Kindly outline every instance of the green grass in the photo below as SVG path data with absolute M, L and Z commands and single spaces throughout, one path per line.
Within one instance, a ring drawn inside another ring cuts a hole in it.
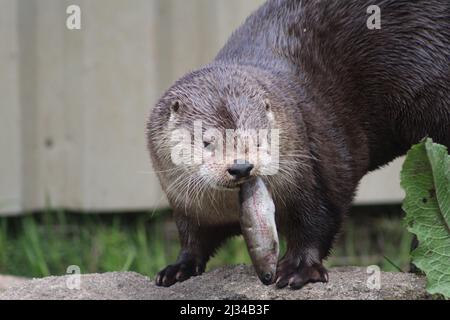
M 150 213 L 94 215 L 69 213 L 56 210 L 49 210 L 43 213 L 11 218 L 0 218 L 0 273 L 32 277 L 65 274 L 68 266 L 77 264 L 83 273 L 117 271 L 134 271 L 153 277 L 155 273 L 167 264 L 174 261 L 179 249 L 177 232 L 167 212 L 160 212 L 155 215 Z M 371 216 L 363 213 L 357 214 L 346 222 L 344 231 L 336 245 L 333 254 L 327 262 L 327 266 L 348 265 L 363 265 L 378 264 L 383 270 L 396 271 L 395 265 L 404 270 L 408 269 L 411 235 L 406 232 L 399 215 Z M 208 269 L 226 264 L 251 263 L 241 236 L 229 240 L 208 265 Z
M 151 219 L 149 214 L 134 216 L 128 220 L 126 215 L 115 215 L 111 217 L 96 215 L 77 215 L 50 211 L 43 214 L 26 216 L 18 218 L 0 218 L 0 273 L 37 277 L 60 274 L 64 274 L 69 265 L 79 265 L 83 273 L 133 270 L 145 274 L 151 275 L 162 265 L 176 257 L 177 243 L 173 241 L 163 241 L 164 231 L 158 218 Z

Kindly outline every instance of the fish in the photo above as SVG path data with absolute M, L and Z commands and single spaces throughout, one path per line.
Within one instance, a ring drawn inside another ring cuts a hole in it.
M 259 278 L 263 284 L 268 285 L 273 283 L 275 279 L 277 265 L 279 253 L 279 242 L 275 219 L 275 205 L 268 189 L 264 182 L 259 176 L 243 183 L 240 188 L 239 194 L 240 208 L 240 215 L 239 217 L 241 229 L 251 259 L 256 272 Z

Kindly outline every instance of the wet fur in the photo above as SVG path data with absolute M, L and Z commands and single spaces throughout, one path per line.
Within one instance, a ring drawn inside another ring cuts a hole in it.
M 383 0 L 377 2 L 381 9 L 381 30 L 368 30 L 366 9 L 373 1 L 312 1 L 272 0 L 264 4 L 235 32 L 212 63 L 185 76 L 169 89 L 154 109 L 148 124 L 149 149 L 161 182 L 173 207 L 182 247 L 178 261 L 162 270 L 157 277 L 156 284 L 167 286 L 202 272 L 210 256 L 229 236 L 239 234 L 237 193 L 218 192 L 206 187 L 202 191 L 183 189 L 188 203 L 175 198 L 181 189 L 169 190 L 173 178 L 169 173 L 177 174 L 167 157 L 167 125 L 170 115 L 170 105 L 175 100 L 181 101 L 181 118 L 188 122 L 196 118 L 211 119 L 225 128 L 236 126 L 236 120 L 229 111 L 246 112 L 243 103 L 238 108 L 228 102 L 233 96 L 253 97 L 253 101 L 270 100 L 277 125 L 282 128 L 281 145 L 281 171 L 277 176 L 264 178 L 272 190 L 277 210 L 277 227 L 286 238 L 288 247 L 285 257 L 279 263 L 278 285 L 299 288 L 308 282 L 327 281 L 326 271 L 320 263 L 329 253 L 344 216 L 350 206 L 360 179 L 368 172 L 376 169 L 403 154 L 415 143 L 427 135 L 439 143 L 450 147 L 450 3 L 446 0 L 423 1 Z M 251 104 L 245 108 L 260 108 Z

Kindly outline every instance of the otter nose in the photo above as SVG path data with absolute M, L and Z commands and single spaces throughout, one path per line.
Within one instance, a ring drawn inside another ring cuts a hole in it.
M 248 161 L 239 160 L 235 160 L 233 165 L 228 169 L 228 173 L 234 177 L 236 179 L 244 178 L 249 177 L 251 171 L 254 167 L 254 165 L 249 163 Z

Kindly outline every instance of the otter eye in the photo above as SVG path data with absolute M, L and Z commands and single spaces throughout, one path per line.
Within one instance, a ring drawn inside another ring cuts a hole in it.
M 203 141 L 203 144 L 204 148 L 208 149 L 211 145 L 211 142 L 205 141 Z

